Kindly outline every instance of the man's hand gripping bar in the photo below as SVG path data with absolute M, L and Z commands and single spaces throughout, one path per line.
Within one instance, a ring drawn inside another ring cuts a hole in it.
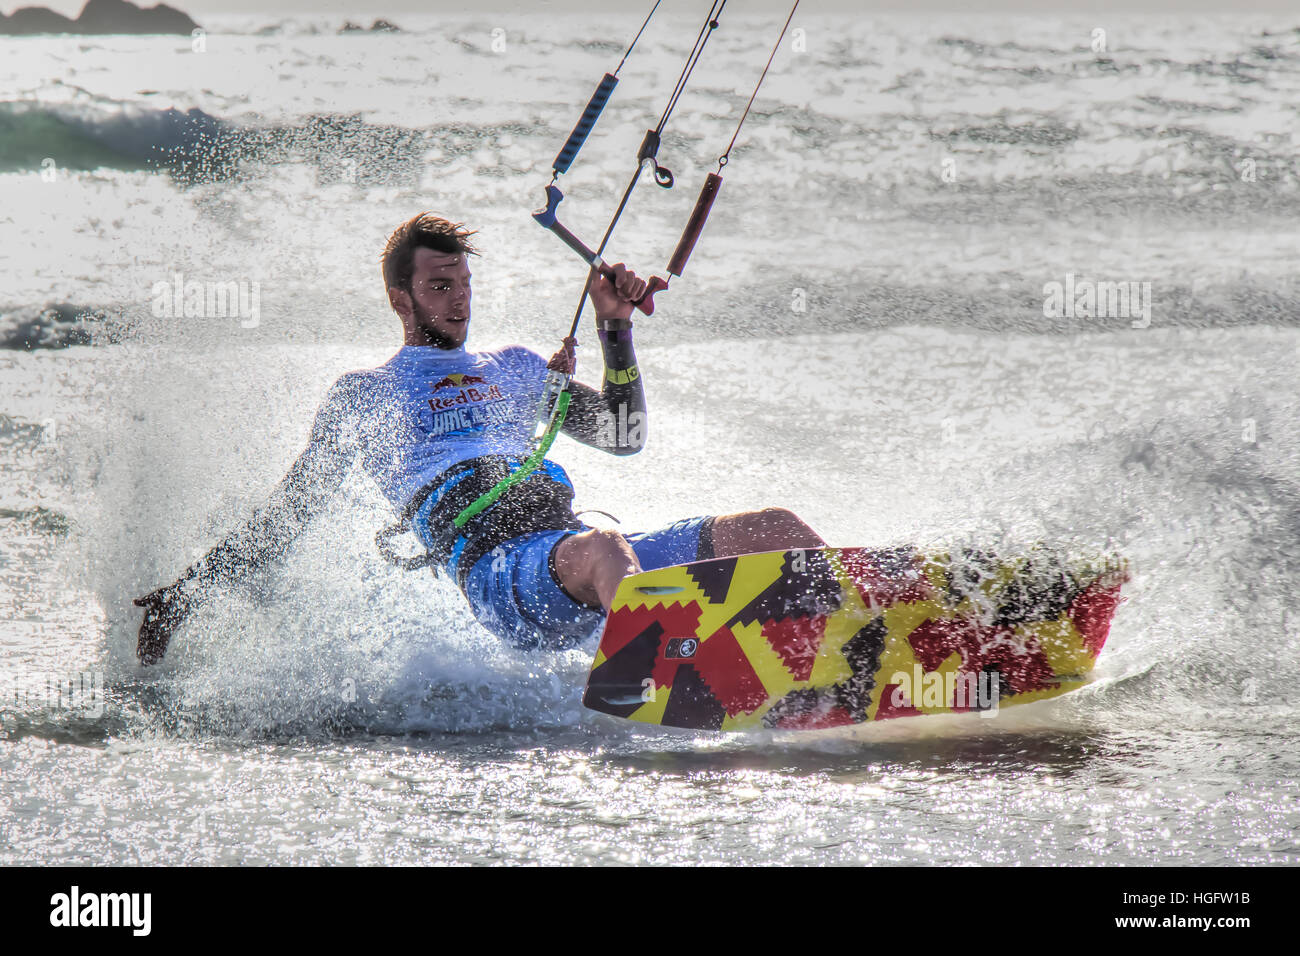
M 556 209 L 564 197 L 559 188 L 553 185 L 546 186 L 547 204 L 546 209 L 533 213 L 533 218 L 540 224 L 554 233 L 583 259 L 589 265 L 612 282 L 615 278 L 613 269 L 601 258 L 556 219 Z M 647 292 L 632 304 L 647 316 L 654 314 L 653 294 L 668 288 L 668 282 L 661 278 L 653 276 L 647 280 Z

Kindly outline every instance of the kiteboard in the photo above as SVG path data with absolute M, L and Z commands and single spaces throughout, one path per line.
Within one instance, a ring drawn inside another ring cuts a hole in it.
M 605 624 L 584 695 L 584 705 L 597 711 L 648 724 L 703 730 L 822 729 L 901 717 L 974 711 L 995 714 L 999 708 L 1055 697 L 1085 685 L 1105 642 L 1129 572 L 1126 560 L 1115 556 L 1080 560 L 1042 547 L 1011 557 L 970 550 L 950 554 L 904 547 L 891 549 L 833 548 L 787 550 L 702 561 L 638 573 L 622 580 Z

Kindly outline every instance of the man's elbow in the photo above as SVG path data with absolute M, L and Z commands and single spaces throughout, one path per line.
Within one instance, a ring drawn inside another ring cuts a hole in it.
M 645 447 L 647 437 L 648 417 L 646 411 L 642 410 L 628 414 L 628 426 L 623 434 L 619 436 L 619 445 L 623 449 L 620 453 L 624 455 L 632 455 L 638 453 Z
M 643 430 L 639 430 L 635 433 L 630 432 L 625 435 L 619 435 L 616 441 L 607 444 L 604 449 L 612 454 L 622 457 L 634 455 L 645 449 L 646 437 Z
M 609 453 L 620 456 L 634 455 L 645 447 L 647 435 L 647 414 L 643 411 L 628 412 L 621 408 L 618 415 L 608 414 L 602 424 L 602 447 Z
M 606 448 L 610 453 L 621 457 L 625 457 L 637 454 L 645 447 L 644 441 L 640 441 L 635 444 L 631 443 L 613 446 Z

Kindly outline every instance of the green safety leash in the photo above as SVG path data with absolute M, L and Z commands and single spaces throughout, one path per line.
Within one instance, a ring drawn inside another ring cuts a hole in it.
M 571 398 L 567 387 L 556 396 L 553 414 L 546 430 L 537 441 L 533 452 L 515 471 L 467 506 L 453 520 L 453 525 L 458 531 L 474 517 L 491 506 L 510 487 L 523 481 L 541 465 L 564 422 Z M 390 563 L 405 570 L 413 570 L 428 566 L 431 560 L 428 554 L 411 558 L 404 558 L 393 552 L 389 543 L 391 538 L 410 529 L 410 515 L 404 515 L 399 522 L 380 531 L 376 536 L 376 545 L 382 556 Z
M 556 401 L 555 414 L 533 453 L 522 463 L 520 467 L 470 504 L 454 519 L 453 524 L 458 529 L 463 528 L 468 521 L 492 505 L 507 489 L 529 477 L 541 464 L 554 441 L 565 418 L 572 395 L 567 389 L 559 394 Z

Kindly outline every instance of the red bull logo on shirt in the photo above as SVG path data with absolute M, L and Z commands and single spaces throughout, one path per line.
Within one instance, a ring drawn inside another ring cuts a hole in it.
M 437 394 L 427 402 L 432 412 L 431 434 L 440 435 L 479 428 L 486 424 L 507 421 L 509 417 L 504 402 L 505 397 L 498 385 L 488 383 L 483 377 L 465 374 L 452 374 L 432 384 L 434 393 L 453 387 L 457 391 Z
M 487 384 L 485 379 L 481 377 L 467 374 L 453 374 L 447 376 L 433 384 L 432 388 L 435 392 L 445 387 L 452 387 L 459 388 L 472 385 Z
M 461 406 L 489 401 L 502 400 L 504 396 L 497 385 L 489 385 L 484 390 L 473 386 L 460 389 L 455 393 L 432 398 L 427 401 L 433 411 L 437 412 Z

